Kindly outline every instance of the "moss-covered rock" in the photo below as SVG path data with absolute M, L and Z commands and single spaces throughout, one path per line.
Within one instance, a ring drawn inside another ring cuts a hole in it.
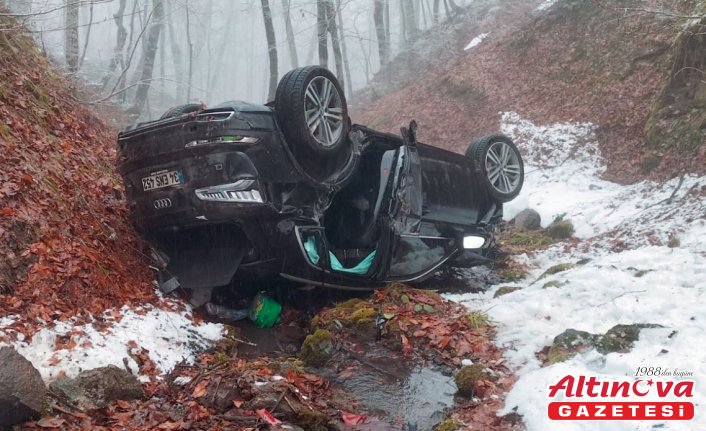
M 480 380 L 488 379 L 489 375 L 486 369 L 486 367 L 481 364 L 471 364 L 473 365 L 464 366 L 457 372 L 454 378 L 458 390 L 458 394 L 467 397 L 472 397 L 474 394 L 476 383 Z
M 550 275 L 553 275 L 562 272 L 566 271 L 575 267 L 577 265 L 573 263 L 562 263 L 553 266 L 547 269 L 539 278 L 540 280 Z
M 330 331 L 323 329 L 317 329 L 314 333 L 307 336 L 302 345 L 299 356 L 305 365 L 319 367 L 325 365 L 331 357 L 333 353 L 333 341 Z
M 493 296 L 495 298 L 497 298 L 501 296 L 509 294 L 516 291 L 521 290 L 521 287 L 515 286 L 503 286 L 499 288 L 498 288 Z
M 546 283 L 542 286 L 542 289 L 557 288 L 561 287 L 562 286 L 567 283 L 569 283 L 567 281 L 553 280 Z
M 547 231 L 548 235 L 553 239 L 558 240 L 562 240 L 571 238 L 574 233 L 574 226 L 570 220 L 565 220 L 561 219 L 555 221 L 547 227 Z
M 667 247 L 672 248 L 676 248 L 681 246 L 681 243 L 678 237 L 671 235 L 668 240 Z
M 603 354 L 628 351 L 632 347 L 634 342 L 638 340 L 641 329 L 662 327 L 661 325 L 653 324 L 632 324 L 628 325 L 620 324 L 614 326 L 609 330 L 597 341 L 596 346 L 597 350 Z
M 453 419 L 446 419 L 438 424 L 434 429 L 434 431 L 456 431 L 459 429 L 460 425 L 458 422 Z
M 328 431 L 329 420 L 327 416 L 321 412 L 308 410 L 309 409 L 301 409 L 297 414 L 294 423 L 307 431 Z
M 547 364 L 549 365 L 567 360 L 579 353 L 594 347 L 596 341 L 601 337 L 584 331 L 572 329 L 568 329 L 555 337 L 551 346 L 547 354 Z

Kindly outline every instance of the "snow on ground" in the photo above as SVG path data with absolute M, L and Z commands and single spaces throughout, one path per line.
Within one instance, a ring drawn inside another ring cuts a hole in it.
M 190 316 L 190 310 L 180 312 L 170 311 L 150 306 L 134 309 L 124 307 L 119 310 L 110 310 L 94 320 L 93 324 L 75 325 L 70 322 L 58 322 L 53 328 L 45 328 L 35 335 L 29 343 L 20 341 L 12 343 L 13 348 L 28 359 L 38 369 L 45 380 L 52 380 L 64 373 L 69 377 L 75 377 L 80 371 L 108 365 L 115 365 L 123 369 L 125 358 L 133 371 L 139 370 L 137 364 L 131 357 L 129 353 L 143 348 L 160 371 L 167 372 L 184 359 L 193 362 L 197 353 L 209 347 L 213 341 L 220 339 L 223 329 L 222 325 L 210 323 L 196 324 Z M 3 335 L 3 326 L 0 320 L 0 336 Z M 108 326 L 101 331 L 95 327 Z M 72 349 L 66 348 L 68 343 L 72 345 Z M 57 342 L 61 344 L 57 350 Z
M 464 49 L 466 51 L 473 48 L 481 43 L 489 34 L 490 33 L 482 33 L 472 39 L 469 43 Z
M 600 422 L 600 430 L 650 430 L 654 424 L 661 430 L 685 430 L 706 429 L 706 415 L 701 411 L 706 401 L 706 344 L 706 210 L 706 199 L 695 194 L 706 186 L 706 178 L 689 175 L 662 183 L 645 181 L 625 187 L 598 178 L 604 170 L 592 124 L 572 123 L 538 126 L 514 113 L 502 113 L 502 130 L 517 142 L 525 159 L 526 181 L 521 195 L 506 207 L 506 219 L 528 206 L 540 212 L 544 227 L 560 214 L 571 220 L 582 243 L 575 247 L 559 244 L 529 256 L 523 255 L 515 258 L 529 265 L 530 273 L 526 280 L 513 284 L 523 289 L 493 299 L 498 285 L 481 294 L 448 295 L 452 299 L 473 308 L 486 310 L 497 327 L 496 342 L 505 349 L 505 356 L 516 368 L 519 379 L 507 396 L 504 414 L 515 408 L 523 415 L 528 431 L 586 431 L 598 429 L 592 421 L 550 421 L 547 417 L 548 387 L 566 374 L 596 376 L 606 379 L 631 378 L 639 366 L 658 367 L 694 372 L 696 417 L 690 422 Z M 552 344 L 553 338 L 569 328 L 603 334 L 615 324 L 657 323 L 663 328 L 643 329 L 631 352 L 602 355 L 593 350 L 578 355 L 566 362 L 543 367 L 535 354 Z M 560 263 L 575 263 L 583 258 L 589 262 L 538 280 L 547 268 Z M 557 280 L 560 287 L 544 287 L 545 283 Z
M 558 0 L 546 0 L 540 4 L 536 9 L 538 11 L 543 11 L 547 10 L 553 6 L 554 4 L 558 2 Z

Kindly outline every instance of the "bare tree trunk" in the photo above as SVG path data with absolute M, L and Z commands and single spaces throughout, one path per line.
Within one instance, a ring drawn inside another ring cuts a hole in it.
M 282 5 L 284 12 L 285 27 L 289 53 L 290 57 L 290 63 L 292 68 L 298 68 L 298 57 L 295 38 L 292 25 L 291 16 L 290 12 L 291 0 L 282 0 Z
M 328 62 L 327 25 L 327 15 L 326 0 L 317 0 L 317 28 L 318 42 L 319 64 L 324 67 L 328 67 Z
M 147 37 L 141 63 L 141 75 L 137 85 L 137 90 L 133 105 L 128 112 L 136 117 L 140 115 L 144 107 L 149 92 L 156 55 L 159 45 L 159 40 L 162 27 L 164 23 L 164 0 L 153 0 L 153 19 L 148 30 Z
M 307 53 L 305 64 L 313 64 L 315 52 L 318 46 L 318 39 L 319 41 L 318 33 L 318 29 L 317 27 L 312 34 L 312 38 L 310 46 L 310 48 Z
M 113 57 L 109 66 L 109 72 L 102 81 L 102 86 L 104 90 L 112 78 L 111 77 L 118 67 L 121 71 L 124 67 L 124 61 L 123 52 L 127 36 L 127 31 L 123 24 L 123 16 L 125 12 L 126 4 L 126 0 L 119 0 L 119 4 L 117 12 L 113 16 L 117 29 L 116 45 L 115 45 Z
M 343 64 L 341 48 L 336 21 L 336 15 L 330 0 L 326 0 L 327 18 L 328 29 L 331 36 L 332 44 L 334 55 L 336 71 L 336 74 L 342 88 L 345 88 Z
M 182 52 L 175 28 L 173 9 L 171 2 L 167 2 L 170 18 L 168 22 L 168 28 L 170 41 L 172 58 L 174 67 L 174 73 L 177 79 L 176 88 L 176 99 L 179 104 L 185 101 L 185 87 L 180 80 L 183 79 L 183 69 Z
M 167 35 L 164 29 L 165 23 L 163 23 L 162 37 L 160 37 L 159 44 L 159 77 L 166 77 L 166 43 Z M 167 84 L 166 80 L 162 79 L 160 84 L 160 105 L 164 106 L 166 104 Z
M 384 20 L 385 36 L 386 50 L 388 61 L 391 56 L 391 37 L 390 14 L 390 0 L 384 0 Z
M 83 50 L 79 62 L 79 68 L 82 66 L 87 50 L 90 38 L 91 30 L 93 22 L 94 12 L 94 2 L 95 1 L 91 0 L 89 6 L 89 20 L 86 33 Z
M 416 36 L 418 29 L 416 20 L 413 0 L 401 0 L 402 6 L 402 10 L 404 18 L 406 40 L 408 41 Z
M 261 0 L 262 9 L 268 48 L 269 70 L 270 79 L 269 80 L 269 87 L 267 99 L 268 102 L 273 100 L 276 92 L 278 75 L 278 61 L 276 41 L 272 19 L 272 16 L 269 4 L 269 0 Z
M 79 18 L 79 4 L 72 0 L 66 0 L 65 15 L 65 44 L 64 48 L 65 52 L 65 58 L 69 71 L 73 73 L 77 72 L 79 68 L 79 56 L 80 52 L 79 47 L 79 36 L 78 32 Z
M 433 4 L 431 14 L 432 21 L 433 25 L 437 25 L 439 18 L 439 0 L 433 0 Z
M 135 18 L 139 16 L 138 10 L 139 4 L 139 0 L 134 0 L 131 15 L 130 25 L 129 40 L 127 45 L 128 53 L 133 47 L 133 40 L 135 36 Z M 122 101 L 126 103 L 127 97 L 127 92 L 123 91 L 125 86 L 126 78 L 127 74 L 124 73 L 119 79 L 118 85 L 116 87 L 118 91 L 122 93 Z M 129 67 L 126 63 L 125 67 Z M 135 41 L 135 46 L 137 43 Z
M 400 10 L 400 39 L 399 43 L 402 50 L 406 47 L 407 39 L 407 25 L 406 23 L 407 15 L 405 11 L 405 4 L 404 4 L 406 0 L 399 0 Z
M 194 49 L 193 42 L 191 37 L 190 24 L 190 11 L 187 3 L 185 6 L 186 22 L 186 32 L 188 51 L 188 70 L 187 93 L 187 101 L 191 102 L 191 94 L 193 74 L 193 55 Z
M 338 26 L 339 32 L 341 45 L 343 58 L 343 62 L 345 73 L 346 78 L 347 90 L 348 95 L 352 95 L 352 83 L 349 60 L 347 50 L 342 13 L 342 9 L 341 0 L 337 0 L 336 8 L 339 27 Z
M 374 5 L 374 15 L 373 15 L 378 47 L 378 53 L 381 65 L 386 64 L 389 60 L 389 44 L 386 38 L 387 37 L 384 20 L 384 5 L 383 0 L 375 0 Z

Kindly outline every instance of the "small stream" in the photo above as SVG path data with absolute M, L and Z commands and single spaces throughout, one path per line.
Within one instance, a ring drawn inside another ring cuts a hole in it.
M 352 393 L 370 413 L 387 422 L 402 423 L 406 431 L 422 431 L 431 430 L 437 424 L 444 419 L 444 410 L 453 405 L 456 388 L 452 378 L 432 368 L 419 366 L 409 370 L 400 369 L 401 377 L 397 378 L 373 369 L 364 368 L 343 381 L 332 375 L 331 380 L 339 384 Z

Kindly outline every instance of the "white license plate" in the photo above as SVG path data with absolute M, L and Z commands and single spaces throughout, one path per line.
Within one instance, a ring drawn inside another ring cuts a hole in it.
M 147 191 L 170 186 L 173 185 L 183 184 L 183 179 L 181 173 L 178 171 L 164 171 L 142 178 L 142 183 L 144 191 Z

